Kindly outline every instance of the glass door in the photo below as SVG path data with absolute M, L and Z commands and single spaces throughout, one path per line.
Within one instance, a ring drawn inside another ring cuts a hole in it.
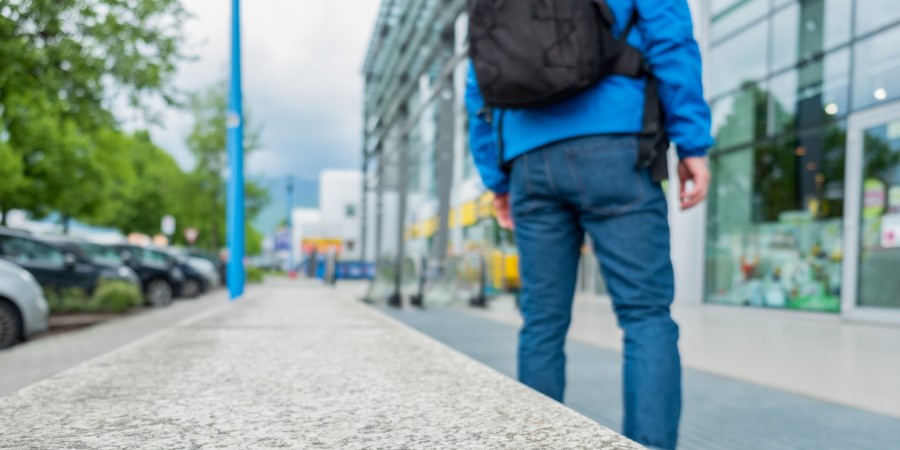
M 847 230 L 845 276 L 849 281 L 843 296 L 844 314 L 852 318 L 900 323 L 900 105 L 888 105 L 851 118 L 849 131 L 847 175 L 847 206 L 845 217 Z

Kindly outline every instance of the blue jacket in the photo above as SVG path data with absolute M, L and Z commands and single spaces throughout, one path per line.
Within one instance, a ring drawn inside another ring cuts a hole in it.
M 710 111 L 703 95 L 701 58 L 698 45 L 693 36 L 692 22 L 687 0 L 607 0 L 617 21 L 617 33 L 626 25 L 636 7 L 639 19 L 628 38 L 628 43 L 640 50 L 658 80 L 660 97 L 665 111 L 665 128 L 681 158 L 703 156 L 714 143 L 710 133 Z M 613 75 L 575 97 L 543 108 L 494 110 L 495 116 L 503 113 L 504 158 L 509 161 L 527 152 L 558 141 L 581 136 L 604 134 L 639 133 L 642 127 L 645 80 Z M 508 176 L 499 168 L 496 129 L 477 114 L 484 104 L 474 71 L 470 65 L 467 82 L 466 101 L 470 124 L 470 145 L 476 165 L 485 185 L 496 193 L 508 193 Z

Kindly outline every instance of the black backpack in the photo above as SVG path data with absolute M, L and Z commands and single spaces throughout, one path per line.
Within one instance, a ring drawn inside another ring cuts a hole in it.
M 491 121 L 493 108 L 532 108 L 546 106 L 576 96 L 611 74 L 648 78 L 639 164 L 641 168 L 653 168 L 654 179 L 661 180 L 667 176 L 666 153 L 669 144 L 661 125 L 661 109 L 655 80 L 639 51 L 625 42 L 638 17 L 636 12 L 618 38 L 612 33 L 615 19 L 605 0 L 469 0 L 469 53 L 486 107 L 481 114 Z M 502 137 L 502 111 L 496 127 Z M 500 161 L 504 161 L 502 139 L 500 143 Z

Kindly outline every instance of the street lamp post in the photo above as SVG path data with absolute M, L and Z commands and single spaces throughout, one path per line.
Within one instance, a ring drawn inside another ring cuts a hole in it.
M 293 222 L 292 218 L 293 206 L 293 193 L 294 189 L 292 176 L 288 176 L 287 181 L 287 210 L 286 225 L 288 232 L 288 240 L 289 244 L 288 255 L 288 273 L 290 278 L 296 277 L 295 261 L 294 254 L 295 249 L 293 239 L 294 234 L 293 231 Z
M 227 218 L 227 236 L 229 251 L 228 274 L 228 287 L 232 302 L 243 295 L 245 282 L 244 261 L 245 250 L 243 144 L 243 126 L 241 76 L 240 0 L 232 0 L 232 56 L 230 90 L 227 119 L 227 146 L 229 166 Z

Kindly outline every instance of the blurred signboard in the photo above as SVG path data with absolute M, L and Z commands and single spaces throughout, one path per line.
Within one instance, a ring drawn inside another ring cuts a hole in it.
M 311 253 L 315 251 L 320 254 L 327 253 L 332 250 L 339 253 L 341 252 L 343 245 L 342 239 L 336 238 L 306 238 L 302 240 L 302 248 L 304 253 Z
M 288 228 L 282 228 L 276 231 L 274 242 L 274 247 L 276 251 L 290 251 L 292 247 L 291 242 L 291 230 Z
M 900 248 L 900 214 L 890 214 L 884 216 L 882 220 L 881 233 L 881 246 L 884 248 Z
M 174 234 L 176 226 L 176 220 L 172 215 L 167 215 L 162 218 L 161 223 L 161 230 L 163 234 L 167 236 L 171 236 Z

